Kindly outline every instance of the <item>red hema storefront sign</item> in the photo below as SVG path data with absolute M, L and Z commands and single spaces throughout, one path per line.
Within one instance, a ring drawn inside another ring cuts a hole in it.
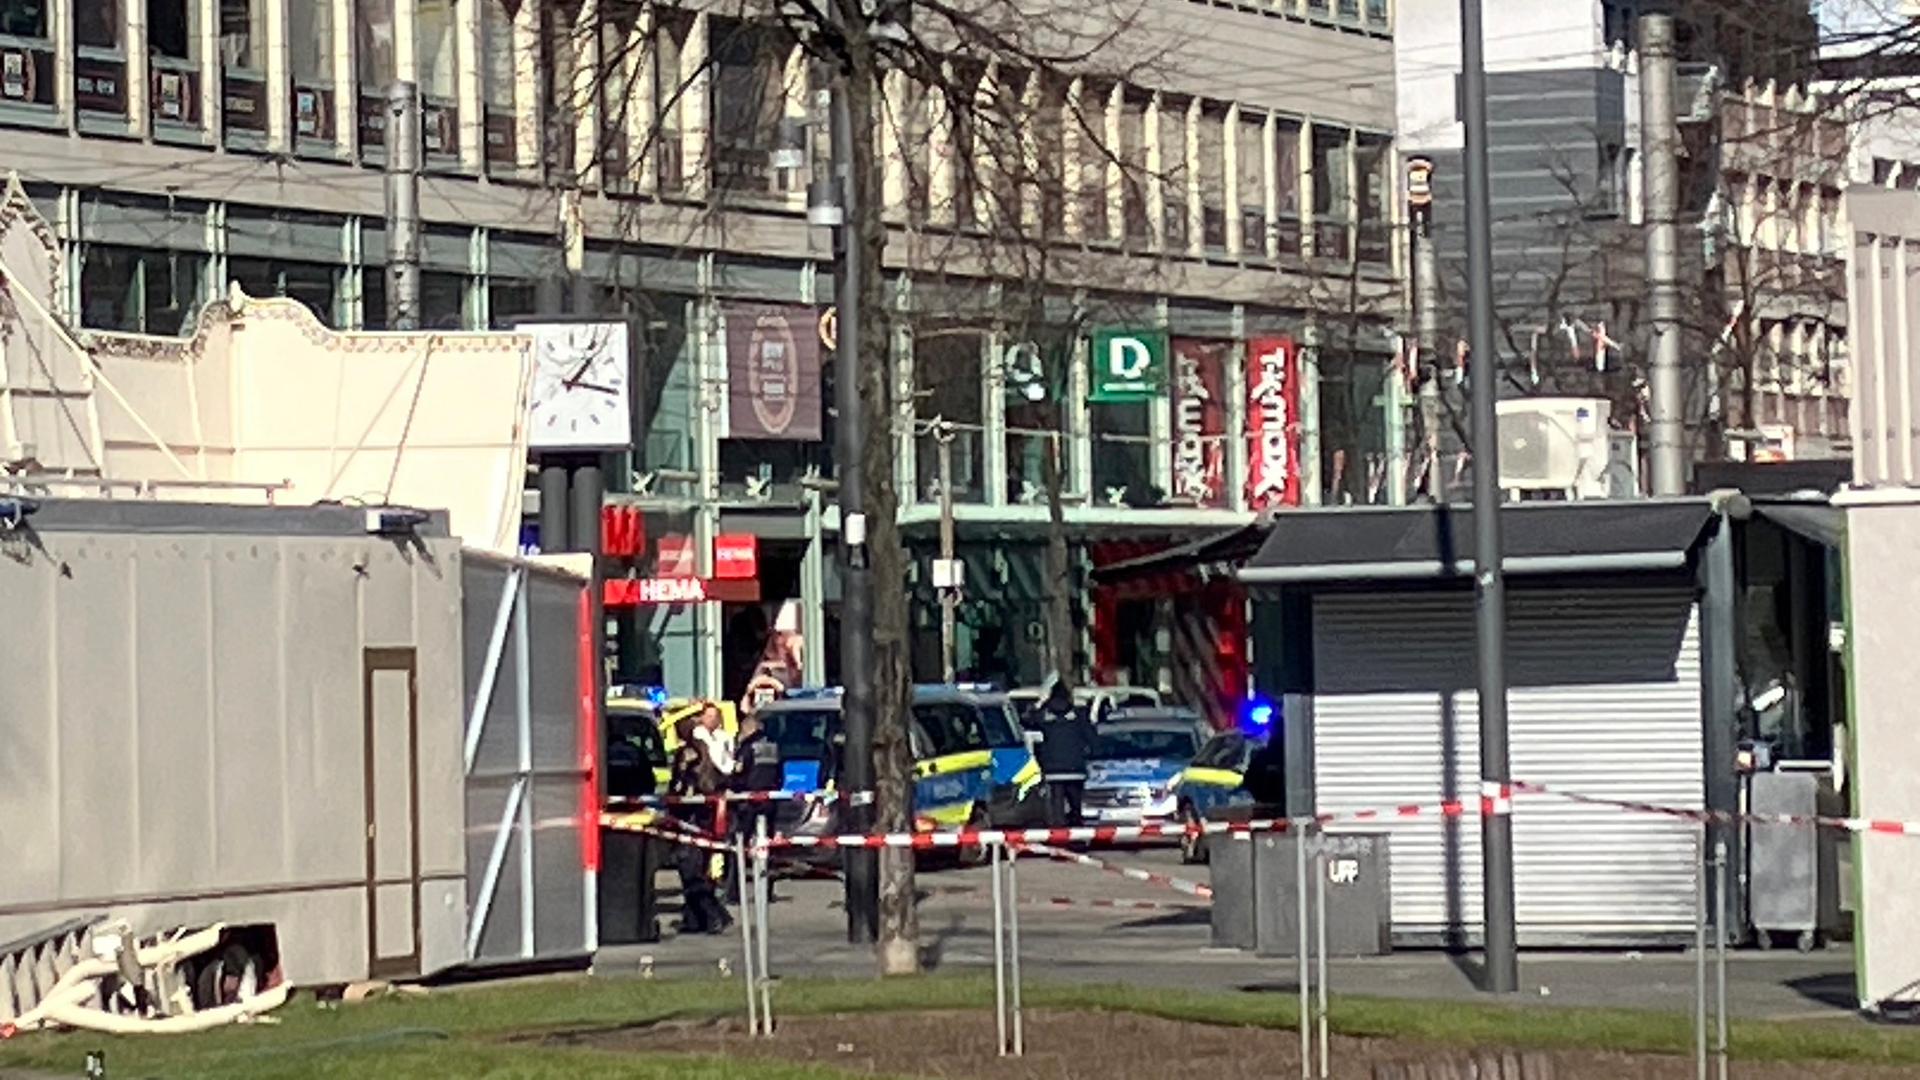
M 1296 446 L 1299 418 L 1299 372 L 1297 347 L 1290 337 L 1257 338 L 1248 342 L 1248 367 L 1246 383 L 1248 390 L 1247 429 L 1249 444 L 1248 500 L 1250 508 L 1257 511 L 1277 506 L 1292 506 L 1300 504 L 1300 470 Z
M 713 556 L 713 578 L 721 580 L 750 580 L 757 577 L 757 537 L 752 534 L 717 534 L 714 539 Z

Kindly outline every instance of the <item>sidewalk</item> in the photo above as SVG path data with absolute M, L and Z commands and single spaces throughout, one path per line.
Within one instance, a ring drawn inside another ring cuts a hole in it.
M 1205 904 L 1147 885 L 1041 860 L 1022 860 L 1019 893 L 1034 900 L 1062 897 L 1157 901 L 1172 907 L 1146 912 L 1032 903 L 1021 907 L 1022 975 L 1035 982 L 1118 983 L 1199 989 L 1296 992 L 1294 960 L 1211 949 Z M 1636 953 L 1530 953 L 1522 955 L 1521 992 L 1510 1001 L 1531 1006 L 1646 1008 L 1692 1013 L 1696 961 L 1690 951 Z M 1728 994 L 1730 1015 L 1741 1019 L 1844 1018 L 1854 1009 L 1853 954 L 1843 947 L 1810 953 L 1729 951 Z M 873 971 L 872 950 L 847 944 L 840 883 L 833 881 L 782 881 L 771 914 L 771 970 L 777 976 L 864 976 Z M 935 970 L 978 970 L 992 967 L 991 908 L 986 870 L 963 870 L 921 875 L 920 932 L 927 965 Z M 1329 961 L 1329 991 L 1372 996 L 1455 1000 L 1479 997 L 1471 976 L 1472 959 L 1422 951 L 1383 957 Z M 655 945 L 602 948 L 595 970 L 605 973 L 631 974 L 647 963 L 657 975 L 688 976 L 716 972 L 721 960 L 738 969 L 741 947 L 738 931 L 715 937 L 676 938 L 671 928 L 675 899 L 662 895 L 664 941 Z M 1138 864 L 1172 870 L 1155 852 Z

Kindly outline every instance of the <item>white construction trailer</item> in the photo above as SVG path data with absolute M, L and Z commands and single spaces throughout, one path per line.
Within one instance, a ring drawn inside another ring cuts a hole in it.
M 310 986 L 430 975 L 473 964 L 588 959 L 594 950 L 598 716 L 596 667 L 581 658 L 585 579 L 563 571 L 463 550 L 441 515 L 329 506 L 271 508 L 142 501 L 32 498 L 0 487 L 0 1023 L 29 1009 L 49 976 L 85 948 L 85 926 L 122 919 L 139 935 L 225 923 L 225 940 L 204 959 L 196 996 L 220 997 L 281 982 Z

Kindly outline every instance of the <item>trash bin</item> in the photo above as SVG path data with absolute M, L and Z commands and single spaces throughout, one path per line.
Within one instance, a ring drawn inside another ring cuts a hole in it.
M 1253 950 L 1258 956 L 1294 957 L 1298 942 L 1295 835 L 1278 831 L 1242 838 L 1217 837 L 1209 846 L 1213 897 L 1211 929 L 1214 947 Z M 1314 851 L 1326 852 L 1327 896 L 1327 944 L 1329 955 L 1350 956 L 1383 955 L 1390 951 L 1391 911 L 1389 840 L 1385 832 L 1339 832 L 1314 835 L 1309 841 L 1309 873 Z M 1314 882 L 1308 880 L 1308 905 L 1314 901 Z
M 597 900 L 599 942 L 603 945 L 654 943 L 660 940 L 655 884 L 662 845 L 647 834 L 628 830 L 603 829 L 601 837 L 602 864 L 598 877 Z

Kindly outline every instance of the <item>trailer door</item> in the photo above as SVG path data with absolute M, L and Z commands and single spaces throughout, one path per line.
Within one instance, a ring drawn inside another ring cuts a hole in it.
M 421 937 L 417 665 L 414 648 L 367 648 L 364 656 L 366 862 L 369 971 L 376 978 L 416 976 L 421 972 Z

